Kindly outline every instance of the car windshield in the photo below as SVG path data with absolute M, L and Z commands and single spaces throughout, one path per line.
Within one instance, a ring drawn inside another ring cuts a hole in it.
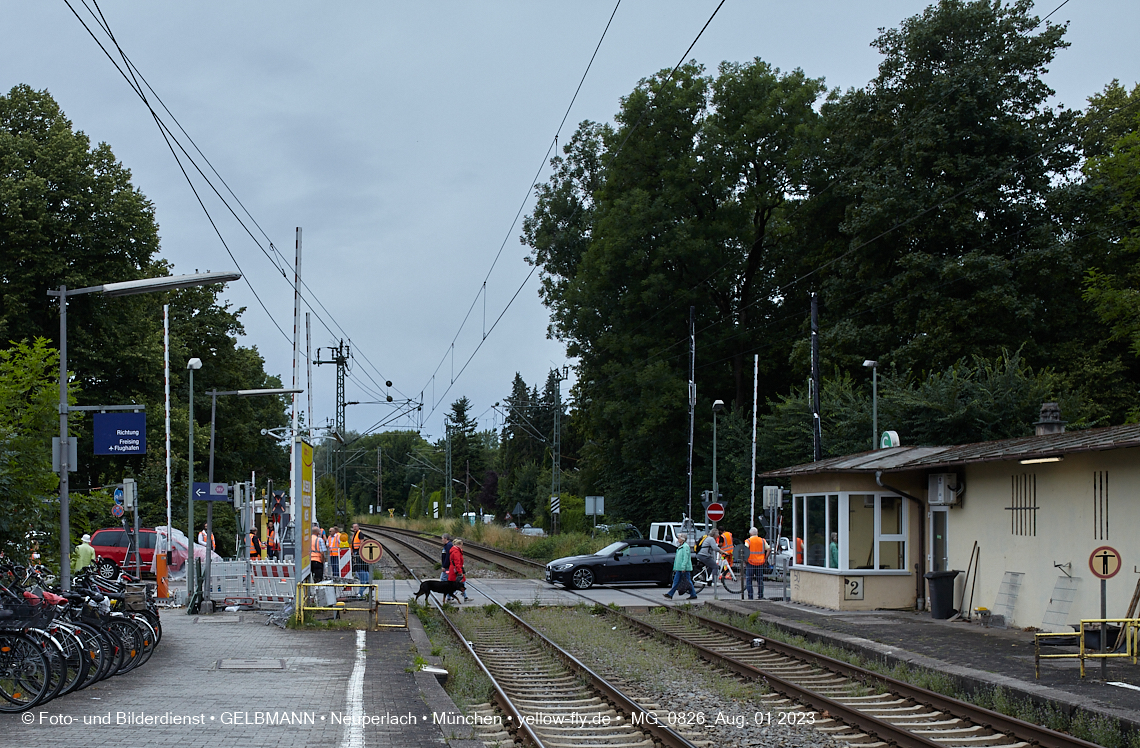
M 629 545 L 623 542 L 615 542 L 608 545 L 595 553 L 594 555 L 601 556 L 607 556 L 623 550 Z

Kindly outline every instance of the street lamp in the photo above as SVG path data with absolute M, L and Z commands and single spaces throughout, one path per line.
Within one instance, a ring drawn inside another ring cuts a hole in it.
M 715 400 L 712 407 L 713 413 L 713 472 L 712 479 L 713 487 L 712 502 L 718 502 L 720 497 L 717 480 L 717 414 L 725 409 L 723 400 Z
M 173 290 L 238 280 L 242 277 L 238 272 L 208 272 L 175 276 L 165 276 L 104 284 L 71 290 L 62 284 L 58 290 L 48 290 L 47 295 L 59 298 L 60 324 L 59 361 L 60 369 L 59 379 L 60 457 L 60 580 L 63 591 L 70 591 L 70 533 L 69 510 L 69 471 L 75 467 L 69 464 L 70 447 L 68 418 L 69 408 L 67 393 L 67 298 L 71 296 L 100 293 L 107 297 L 113 297 Z
M 211 410 L 210 448 L 208 474 L 208 482 L 212 484 L 214 480 L 214 455 L 216 411 L 217 396 L 227 396 L 246 397 L 264 395 L 274 395 L 297 394 L 303 393 L 304 389 L 272 388 L 258 389 L 223 391 L 211 390 L 210 394 L 212 399 Z M 210 578 L 213 539 L 212 524 L 212 516 L 213 500 L 207 503 L 207 515 L 206 526 L 207 546 L 206 561 L 203 573 L 204 578 L 207 582 L 205 588 L 204 600 L 210 599 L 210 590 L 208 582 Z
M 862 366 L 872 369 L 873 395 L 873 422 L 872 449 L 875 450 L 879 448 L 878 439 L 877 412 L 877 370 L 878 362 L 874 360 L 864 360 Z
M 194 471 L 194 372 L 202 368 L 202 360 L 196 357 L 188 361 L 186 367 L 189 373 L 189 411 L 188 482 L 189 486 L 188 495 L 188 526 L 187 535 L 189 550 L 187 561 L 187 611 L 189 612 L 193 597 L 195 560 L 194 549 L 195 538 L 194 533 L 193 499 Z

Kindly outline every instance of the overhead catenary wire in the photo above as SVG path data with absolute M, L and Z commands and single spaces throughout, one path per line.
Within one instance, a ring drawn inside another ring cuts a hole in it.
M 433 395 L 433 400 L 432 407 L 428 414 L 428 418 L 437 410 L 440 403 L 442 403 L 459 377 L 464 372 L 471 361 L 481 348 L 487 337 L 502 318 L 531 278 L 537 268 L 537 264 L 531 266 L 531 269 L 518 287 L 491 327 L 484 334 L 467 360 L 461 368 L 459 374 L 453 374 L 447 387 L 437 400 Z M 721 0 L 688 47 L 678 62 L 667 77 L 667 80 L 671 80 L 684 63 L 686 58 L 695 46 L 725 3 L 726 0 Z M 633 132 L 640 124 L 648 110 L 643 110 L 642 114 L 629 130 L 625 139 L 610 157 L 606 165 L 607 168 L 612 165 Z M 454 346 L 454 338 L 453 342 L 428 381 L 429 384 L 433 382 L 438 372 L 439 368 L 446 360 L 449 353 L 453 356 Z M 557 140 L 557 134 L 555 140 L 544 156 L 543 164 L 540 168 L 538 174 L 541 174 L 541 170 L 545 168 L 546 162 L 553 147 Z M 532 180 L 532 185 L 528 187 L 528 191 L 527 196 L 524 200 L 524 206 L 529 199 L 533 186 L 534 180 Z M 518 215 L 521 215 L 522 206 L 514 220 L 517 224 Z M 513 233 L 515 223 L 512 223 L 511 232 Z M 610 25 L 607 24 L 607 31 Z M 427 383 L 424 388 L 426 391 Z M 593 58 L 590 59 L 592 64 Z
M 221 233 L 174 148 L 178 148 L 230 213 L 295 292 L 301 292 L 285 270 L 288 262 L 180 123 L 118 43 L 96 0 L 91 0 L 96 10 L 91 9 L 86 0 L 80 0 L 97 25 L 111 40 L 123 61 L 122 67 L 68 0 L 63 0 L 69 8 L 149 111 L 191 189 L 227 252 L 240 271 L 240 265 Z M 284 268 L 261 244 L 245 222 L 150 103 L 142 85 L 146 87 L 167 113 L 233 199 L 265 238 L 273 252 L 285 264 Z M 351 338 L 302 278 L 298 280 L 306 293 L 300 293 L 317 319 L 328 332 L 335 335 L 337 331 L 351 342 Z M 282 335 L 291 343 L 291 339 L 262 301 L 247 274 L 243 272 L 243 278 L 270 320 Z M 362 350 L 360 356 L 384 381 L 388 380 Z M 378 388 L 384 388 L 366 369 L 363 374 Z M 314 304 L 327 316 L 327 320 L 313 308 Z
M 533 186 L 539 178 L 557 144 L 561 130 L 567 120 L 588 75 L 620 5 L 622 0 L 617 0 L 612 12 L 583 73 L 537 171 L 528 184 L 525 194 L 497 252 L 451 343 L 444 353 L 428 381 L 434 380 L 443 365 L 450 355 L 454 363 L 454 347 L 481 295 L 484 301 L 484 316 L 482 336 L 475 350 L 476 353 L 501 318 L 502 312 L 489 330 L 486 326 L 486 301 L 487 283 L 531 197 Z M 457 378 L 453 368 L 449 386 L 437 402 L 434 398 L 428 417 L 432 415 Z M 508 303 L 503 312 L 513 304 L 514 300 L 533 274 L 534 268 L 530 271 Z M 460 369 L 460 376 L 466 368 L 466 364 Z

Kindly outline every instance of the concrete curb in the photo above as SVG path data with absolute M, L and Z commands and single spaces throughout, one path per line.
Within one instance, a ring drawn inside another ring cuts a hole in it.
M 418 670 L 414 677 L 425 703 L 432 713 L 446 713 L 458 716 L 463 714 L 434 675 Z M 408 622 L 410 634 L 417 651 L 423 659 L 436 666 L 442 666 L 442 658 L 430 654 L 432 647 L 430 640 L 419 619 L 414 613 L 410 613 Z M 438 725 L 449 745 L 455 748 L 484 748 L 483 743 L 477 739 L 476 733 L 470 726 L 452 725 Z

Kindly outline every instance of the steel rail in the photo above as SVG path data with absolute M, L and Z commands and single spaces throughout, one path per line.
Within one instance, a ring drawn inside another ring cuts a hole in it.
M 860 681 L 874 680 L 885 684 L 889 690 L 929 708 L 945 712 L 1008 736 L 1048 748 L 1097 748 L 1096 744 L 963 701 L 884 675 L 820 654 L 792 645 L 776 641 L 768 637 L 762 637 L 766 648 L 789 657 L 807 661 L 829 671 Z M 758 634 L 688 611 L 674 609 L 677 614 L 689 617 L 705 627 L 745 641 L 757 638 Z
M 528 558 L 497 549 L 465 538 L 464 543 L 465 548 L 469 547 L 475 550 L 471 555 L 477 558 L 480 553 L 499 557 L 535 570 L 545 570 L 545 564 Z M 433 534 L 382 525 L 362 524 L 361 529 L 369 528 L 374 532 L 386 532 L 407 535 L 434 544 L 440 542 Z M 483 558 L 486 562 L 502 566 L 503 564 Z
M 430 594 L 428 597 L 453 634 L 491 682 L 495 695 L 495 699 L 506 713 L 517 730 L 521 730 L 524 738 L 537 748 L 547 748 L 523 717 L 521 712 L 506 693 L 475 652 L 471 644 L 446 614 L 439 602 Z M 422 581 L 402 559 L 394 551 L 389 551 L 399 566 L 417 582 Z M 411 545 L 403 544 L 408 548 L 426 558 L 430 558 L 427 554 Z
M 704 659 L 734 672 L 746 678 L 763 680 L 772 690 L 787 698 L 807 705 L 865 733 L 887 744 L 901 748 L 946 748 L 943 744 L 900 729 L 884 721 L 837 701 L 804 688 L 777 676 L 679 636 L 665 631 L 621 611 L 607 608 L 605 614 L 619 616 L 631 625 L 650 635 L 658 635 L 681 642 L 695 649 Z
M 445 612 L 440 604 L 432 598 L 433 605 L 446 623 L 455 637 L 474 660 L 484 674 L 489 680 L 495 693 L 495 697 L 500 706 L 508 715 L 516 730 L 522 732 L 524 738 L 537 748 L 546 748 L 544 744 L 506 692 L 475 651 L 472 645 Z
M 668 748 L 698 748 L 693 743 L 667 726 L 659 723 L 655 713 L 647 711 L 617 687 L 595 672 L 584 663 L 554 642 L 496 600 L 480 590 L 486 596 L 508 616 L 515 624 L 540 642 L 570 669 L 582 677 L 608 700 L 631 717 L 631 723 L 636 723 L 632 718 L 636 713 L 642 716 L 640 727 L 646 730 L 657 741 Z

